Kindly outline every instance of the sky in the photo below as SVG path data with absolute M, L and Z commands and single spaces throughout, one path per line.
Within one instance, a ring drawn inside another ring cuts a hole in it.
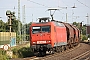
M 66 22 L 66 12 L 67 14 L 67 21 L 68 23 L 77 22 L 82 22 L 83 20 L 83 24 L 88 24 L 86 23 L 90 24 L 90 0 L 20 0 L 20 19 L 21 23 L 23 19 L 22 17 L 24 12 L 23 9 L 24 4 L 25 6 L 25 22 L 27 23 L 32 22 L 33 19 L 33 22 L 38 22 L 38 21 L 37 19 L 41 17 L 50 17 L 50 11 L 47 10 L 50 8 L 57 8 L 60 10 L 55 11 L 54 16 L 54 20 L 56 20 Z M 8 22 L 7 21 L 6 11 L 9 10 L 13 12 L 14 10 L 16 14 L 15 14 L 18 19 L 18 0 L 0 0 L 0 18 L 1 16 L 0 20 L 1 18 L 4 22 Z M 74 6 L 77 8 L 72 8 Z M 88 18 L 86 17 L 88 14 Z M 65 8 L 66 6 L 67 8 L 67 9 Z M 52 12 L 53 14 L 53 11 Z

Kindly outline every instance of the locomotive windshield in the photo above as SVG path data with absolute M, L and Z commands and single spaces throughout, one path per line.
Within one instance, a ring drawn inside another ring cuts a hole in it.
M 32 33 L 36 33 L 45 32 L 50 32 L 50 26 L 39 26 L 37 27 L 32 27 Z

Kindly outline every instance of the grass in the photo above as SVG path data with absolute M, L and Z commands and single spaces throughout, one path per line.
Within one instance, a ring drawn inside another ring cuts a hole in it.
M 6 51 L 1 49 L 0 50 L 0 60 L 9 60 L 8 56 L 6 55 Z

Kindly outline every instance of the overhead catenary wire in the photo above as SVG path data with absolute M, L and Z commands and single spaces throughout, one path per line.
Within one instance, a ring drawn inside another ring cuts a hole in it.
M 49 8 L 53 8 L 52 7 L 44 5 L 45 4 L 41 4 L 30 0 L 27 1 L 29 1 L 36 4 Z M 58 8 L 63 8 L 67 9 L 67 7 L 59 7 L 58 5 Z M 63 15 L 65 13 L 63 13 L 60 11 Z M 29 8 L 29 7 L 28 6 L 28 8 Z
M 45 6 L 47 5 L 41 4 L 30 0 L 26 0 L 29 1 L 38 5 L 43 6 L 48 8 L 52 8 L 49 6 Z M 0 9 L 7 9 L 7 7 L 3 8 L 2 6 Z M 34 8 L 32 7 L 25 7 L 28 8 Z M 43 8 L 41 7 L 34 7 L 37 8 Z M 14 8 L 17 9 L 19 8 Z M 11 9 L 13 9 L 12 7 Z
M 24 8 L 45 8 L 43 7 L 31 7 L 27 6 Z M 14 8 L 5 8 L 7 7 L 4 8 L 0 7 L 0 9 L 14 9 Z M 19 9 L 17 7 L 16 6 L 15 9 Z M 22 9 L 21 7 L 20 9 Z
M 27 0 L 38 5 L 40 5 L 48 8 L 52 8 L 53 7 L 42 4 L 29 0 Z M 58 8 L 65 8 L 66 9 L 68 7 L 59 7 L 58 5 Z
M 77 1 L 83 5 L 90 9 L 90 7 L 78 0 L 75 1 Z
M 70 7 L 66 4 L 65 4 L 63 0 L 61 0 L 67 7 Z
M 39 5 L 50 8 L 50 7 L 43 4 L 38 3 L 30 0 L 27 1 L 29 1 L 38 5 Z

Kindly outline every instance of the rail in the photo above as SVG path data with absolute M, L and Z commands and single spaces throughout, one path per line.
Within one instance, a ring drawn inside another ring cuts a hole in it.
M 87 60 L 89 58 L 90 60 L 90 57 L 88 57 L 90 54 L 90 50 L 88 51 L 87 51 L 82 54 L 75 57 L 69 60 L 78 60 L 83 59 Z

